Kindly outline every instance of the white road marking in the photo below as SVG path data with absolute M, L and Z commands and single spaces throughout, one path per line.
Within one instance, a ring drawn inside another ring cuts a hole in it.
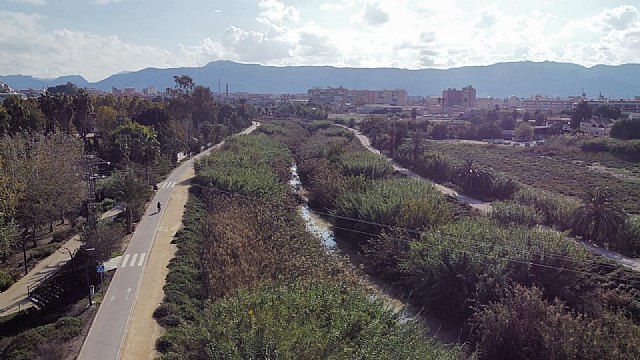
M 122 263 L 121 263 L 120 267 L 126 267 L 126 265 L 130 256 L 130 254 L 126 254 L 123 259 Z
M 134 267 L 136 264 L 136 260 L 138 256 L 138 254 L 133 254 L 132 259 L 130 263 L 129 267 Z
M 137 267 L 138 265 L 139 267 L 143 265 L 146 253 L 141 253 L 140 256 L 138 263 Z
M 127 291 L 126 299 L 124 300 L 128 301 L 130 293 L 131 293 L 132 289 L 130 288 L 128 288 Z

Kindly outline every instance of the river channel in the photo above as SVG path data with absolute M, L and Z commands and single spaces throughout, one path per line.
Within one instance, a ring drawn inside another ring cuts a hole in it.
M 358 274 L 361 282 L 374 296 L 382 298 L 388 306 L 398 313 L 400 322 L 405 322 L 414 318 L 424 323 L 428 330 L 428 334 L 447 344 L 452 344 L 457 341 L 459 329 L 452 329 L 441 321 L 405 301 L 401 290 L 388 282 L 359 270 Z M 298 212 L 305 222 L 307 230 L 321 240 L 327 251 L 336 252 L 347 259 L 355 269 L 362 269 L 366 261 L 352 244 L 334 233 L 330 219 L 313 211 L 308 205 L 308 201 L 305 190 L 297 172 L 297 166 L 294 162 L 291 167 L 292 178 L 288 183 L 302 200 L 302 204 L 298 206 Z

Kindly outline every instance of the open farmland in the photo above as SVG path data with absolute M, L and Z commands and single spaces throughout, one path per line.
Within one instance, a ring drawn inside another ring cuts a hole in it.
M 616 196 L 617 200 L 628 212 L 636 214 L 640 213 L 640 181 L 636 175 L 640 165 L 619 161 L 610 163 L 598 162 L 599 167 L 594 169 L 591 162 L 585 161 L 586 157 L 576 155 L 564 157 L 564 152 L 554 151 L 542 151 L 545 147 L 525 149 L 490 145 L 480 145 L 433 141 L 428 141 L 428 149 L 446 154 L 457 162 L 462 162 L 468 159 L 472 160 L 479 166 L 488 167 L 531 186 L 538 188 L 556 192 L 569 196 L 580 196 L 590 189 L 597 187 L 608 187 Z M 602 166 L 616 171 L 603 171 Z M 632 173 L 632 176 L 619 176 L 625 173 Z

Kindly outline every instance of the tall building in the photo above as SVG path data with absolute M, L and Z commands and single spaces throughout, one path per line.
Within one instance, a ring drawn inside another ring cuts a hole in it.
M 454 88 L 450 88 L 442 91 L 443 106 L 450 109 L 457 106 L 463 109 L 461 110 L 472 108 L 475 106 L 476 98 L 476 90 L 470 85 L 459 90 Z
M 321 104 L 328 104 L 338 106 L 348 104 L 356 106 L 373 104 L 402 106 L 407 104 L 407 93 L 404 89 L 366 90 L 351 90 L 341 87 L 337 88 L 314 88 L 308 90 L 309 102 Z

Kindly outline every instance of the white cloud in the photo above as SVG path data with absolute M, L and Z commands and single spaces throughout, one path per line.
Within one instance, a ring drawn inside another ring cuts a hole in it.
M 288 21 L 297 22 L 300 18 L 300 12 L 294 7 L 285 5 L 281 0 L 260 0 L 258 7 L 262 10 L 258 17 L 257 21 L 267 25 L 278 24 Z
M 115 36 L 103 37 L 88 33 L 61 29 L 50 32 L 44 31 L 38 22 L 43 18 L 39 15 L 0 11 L 0 69 L 7 74 L 21 73 L 42 77 L 53 77 L 69 74 L 82 74 L 89 80 L 95 81 L 124 70 L 136 70 L 150 66 L 167 67 L 176 65 L 176 58 L 167 51 L 149 46 L 125 43 Z

